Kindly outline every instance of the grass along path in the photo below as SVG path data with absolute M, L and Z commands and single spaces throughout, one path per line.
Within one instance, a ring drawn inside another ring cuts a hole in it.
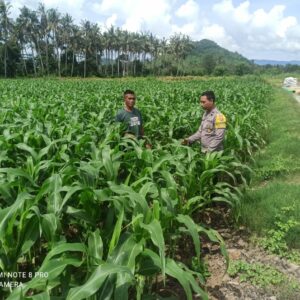
M 295 248 L 300 249 L 300 172 L 300 105 L 290 93 L 276 86 L 277 82 L 272 82 L 274 89 L 274 100 L 270 104 L 268 115 L 270 126 L 270 134 L 268 138 L 268 144 L 263 151 L 256 156 L 255 177 L 251 188 L 245 196 L 242 207 L 242 216 L 241 221 L 255 234 L 266 237 L 274 235 L 273 229 L 277 232 L 281 232 L 283 242 L 285 241 L 290 249 Z M 272 243 L 276 244 L 275 239 Z M 298 226 L 295 222 L 299 222 Z

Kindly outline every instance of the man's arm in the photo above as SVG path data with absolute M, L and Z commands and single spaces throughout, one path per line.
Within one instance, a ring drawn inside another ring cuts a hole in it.
M 139 119 L 140 123 L 140 134 L 142 138 L 144 135 L 144 131 L 143 120 L 142 116 L 141 111 L 137 109 Z
M 188 144 L 191 144 L 201 139 L 201 123 L 200 125 L 196 133 L 195 133 L 189 137 L 187 138 Z
M 208 148 L 209 151 L 216 151 L 220 150 L 220 146 L 222 145 L 225 135 L 226 127 L 226 117 L 222 114 L 217 114 L 215 120 L 214 124 L 215 130 L 215 134 L 214 139 L 210 144 Z
M 122 115 L 119 111 L 115 117 L 115 121 L 118 122 L 122 122 L 123 121 L 122 116 Z
M 141 127 L 140 131 L 141 135 L 141 138 L 145 138 L 144 135 L 144 129 L 142 115 L 140 114 Z M 149 142 L 147 138 L 146 137 L 145 147 L 148 149 L 152 149 L 152 146 Z

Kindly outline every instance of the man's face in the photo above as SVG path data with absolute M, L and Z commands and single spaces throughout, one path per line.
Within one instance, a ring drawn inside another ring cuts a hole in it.
M 207 100 L 207 96 L 201 96 L 200 99 L 200 104 L 203 109 L 209 111 L 214 107 L 214 102 L 208 99 Z
M 124 99 L 126 107 L 130 108 L 131 110 L 134 107 L 135 103 L 136 100 L 135 95 L 131 94 L 126 94 L 124 97 Z

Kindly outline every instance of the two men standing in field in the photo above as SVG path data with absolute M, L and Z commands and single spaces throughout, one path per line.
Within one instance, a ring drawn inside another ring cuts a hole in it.
M 182 141 L 182 145 L 189 145 L 196 141 L 201 141 L 201 151 L 204 153 L 223 150 L 223 141 L 225 136 L 226 124 L 226 117 L 215 107 L 215 95 L 213 91 L 206 91 L 201 94 L 200 99 L 200 105 L 205 111 L 199 128 L 197 132 Z M 138 139 L 143 137 L 144 131 L 141 112 L 134 107 L 136 98 L 134 92 L 131 90 L 126 90 L 123 95 L 124 99 L 124 108 L 119 110 L 116 116 L 116 121 L 124 123 L 126 126 L 125 136 L 133 137 Z

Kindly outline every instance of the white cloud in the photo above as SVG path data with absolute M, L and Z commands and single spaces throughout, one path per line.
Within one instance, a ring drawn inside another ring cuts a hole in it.
M 115 14 L 113 14 L 107 18 L 103 21 L 100 21 L 96 22 L 101 30 L 101 31 L 105 31 L 112 27 L 116 27 L 118 16 Z
M 198 4 L 193 0 L 188 0 L 187 2 L 180 6 L 178 10 L 175 13 L 176 16 L 183 18 L 194 18 L 198 16 L 200 10 Z
M 259 9 L 254 12 L 253 17 L 251 21 L 251 25 L 254 27 L 263 27 L 267 25 L 268 23 L 268 16 L 266 12 L 262 9 Z
M 285 38 L 289 29 L 297 25 L 297 19 L 294 17 L 288 17 L 283 19 L 282 19 L 279 23 L 276 31 L 277 35 L 282 38 Z
M 105 23 L 105 26 L 108 28 L 112 26 L 116 26 L 117 16 L 116 14 L 112 14 L 109 18 L 108 17 Z
M 221 46 L 226 48 L 232 51 L 236 51 L 239 50 L 239 46 L 237 45 L 232 37 L 226 33 L 225 28 L 217 24 L 213 24 L 208 26 L 203 27 L 201 34 L 200 33 L 201 38 L 203 38 L 212 40 L 216 42 Z
M 233 40 L 238 41 L 241 53 L 251 57 L 257 57 L 257 53 L 261 50 L 268 51 L 271 53 L 275 50 L 285 51 L 283 49 L 288 49 L 290 51 L 296 51 L 300 46 L 300 32 L 297 18 L 293 16 L 285 16 L 286 5 L 275 5 L 268 11 L 262 8 L 251 11 L 251 5 L 250 1 L 246 1 L 234 7 L 232 0 L 224 0 L 212 6 L 213 11 L 216 13 L 217 21 L 221 23 L 225 30 Z M 219 39 L 223 39 L 220 34 Z
M 128 18 L 124 24 L 122 26 L 123 29 L 133 32 L 136 32 L 141 30 L 143 26 L 143 19 L 141 18 Z
M 172 34 L 179 33 L 186 35 L 187 35 L 192 38 L 190 39 L 197 40 L 201 39 L 201 38 L 199 34 L 198 24 L 195 22 L 190 22 L 192 23 L 187 23 L 180 26 L 176 25 L 172 25 Z
M 234 10 L 234 18 L 235 18 L 237 22 L 242 23 L 247 23 L 251 18 L 252 17 L 250 13 L 249 12 L 250 1 L 246 1 L 242 3 Z
M 99 16 L 107 15 L 116 14 L 118 18 L 118 26 L 124 29 L 131 31 L 150 31 L 154 33 L 154 34 L 161 33 L 161 36 L 166 36 L 170 34 L 171 30 L 171 7 L 172 1 L 164 0 L 141 1 L 137 0 L 104 0 L 99 4 L 97 6 L 95 11 Z
M 266 10 L 260 9 L 256 10 L 253 14 L 252 20 L 250 25 L 256 27 L 272 27 L 283 19 L 284 19 L 283 13 L 285 9 L 285 6 L 281 5 L 276 5 L 268 12 L 264 11 Z
M 46 9 L 53 8 L 57 9 L 59 13 L 64 14 L 68 13 L 70 15 L 78 22 L 84 18 L 88 19 L 89 18 L 85 17 L 83 8 L 85 4 L 86 0 L 67 0 L 63 1 L 59 0 L 45 0 L 41 1 L 31 0 L 13 0 L 11 1 L 12 11 L 12 17 L 15 18 L 19 15 L 20 11 L 18 10 L 24 6 L 26 6 L 33 10 L 37 10 L 39 6 L 39 2 L 44 4 Z
M 251 19 L 251 15 L 249 12 L 250 2 L 248 1 L 243 2 L 235 8 L 232 3 L 232 0 L 223 0 L 223 1 L 214 5 L 213 6 L 213 11 L 220 15 L 231 15 L 231 19 L 232 17 L 236 22 L 241 23 L 246 23 Z
M 224 0 L 218 3 L 213 5 L 213 10 L 218 13 L 223 14 L 223 13 L 227 14 L 225 13 L 230 13 L 234 8 L 231 0 Z
M 118 14 L 122 14 L 126 19 L 133 18 L 138 18 L 142 19 L 146 21 L 151 21 L 165 15 L 170 8 L 168 1 L 164 0 L 141 1 L 137 0 L 103 0 L 100 6 L 100 13 L 103 12 L 105 13 L 110 12 L 114 12 Z

